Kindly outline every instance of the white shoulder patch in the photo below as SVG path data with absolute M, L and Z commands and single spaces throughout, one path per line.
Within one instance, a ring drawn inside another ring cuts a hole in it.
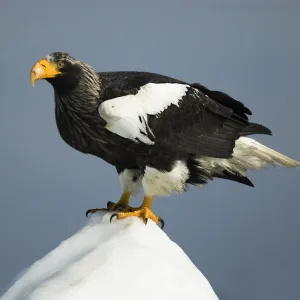
M 141 87 L 141 88 L 136 95 L 129 95 L 108 100 L 102 103 L 99 107 L 99 114 L 108 124 L 107 129 L 125 138 L 131 139 L 136 142 L 142 142 L 148 144 L 154 144 L 155 137 L 148 125 L 147 115 L 156 115 L 162 112 L 172 104 L 179 106 L 179 102 L 186 93 L 188 85 L 172 83 L 167 83 L 159 84 L 149 83 Z

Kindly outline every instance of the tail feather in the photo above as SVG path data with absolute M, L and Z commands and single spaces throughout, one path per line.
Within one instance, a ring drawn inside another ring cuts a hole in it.
M 300 162 L 290 158 L 272 149 L 267 147 L 248 137 L 241 137 L 236 142 L 232 158 L 227 159 L 223 158 L 204 157 L 200 157 L 196 159 L 198 165 L 198 169 L 202 177 L 203 181 L 207 181 L 207 179 L 211 179 L 214 177 L 227 179 L 239 182 L 248 185 L 252 185 L 251 181 L 243 175 L 247 170 L 251 170 L 264 168 L 267 165 L 275 166 L 294 167 L 300 168 Z
M 242 137 L 236 141 L 236 146 L 235 146 L 232 160 L 239 160 L 244 163 L 247 168 L 245 169 L 258 169 L 263 168 L 266 164 L 273 165 L 278 165 L 286 167 L 300 167 L 300 162 L 290 158 L 272 149 L 265 146 L 250 138 Z
M 222 171 L 224 172 L 217 174 L 219 173 L 213 174 L 213 177 L 218 178 L 225 179 L 237 182 L 251 187 L 254 187 L 253 183 L 247 177 L 240 174 L 241 173 L 234 172 L 230 172 L 226 170 Z
M 254 123 L 250 123 L 246 128 L 245 127 L 241 133 L 241 136 L 245 136 L 255 134 L 261 134 L 272 135 L 272 133 L 270 129 L 269 129 L 263 125 Z

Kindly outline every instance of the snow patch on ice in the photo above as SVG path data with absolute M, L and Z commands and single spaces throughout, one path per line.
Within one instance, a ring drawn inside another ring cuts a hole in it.
M 0 300 L 60 300 L 64 299 L 81 300 L 117 299 L 128 300 L 142 299 L 146 300 L 187 299 L 214 300 L 218 299 L 209 283 L 178 245 L 171 241 L 165 233 L 150 220 L 146 226 L 137 218 L 130 218 L 123 220 L 114 220 L 110 225 L 109 220 L 109 215 L 97 215 L 92 216 L 85 227 L 68 239 L 62 242 L 59 246 L 19 275 L 15 282 Z

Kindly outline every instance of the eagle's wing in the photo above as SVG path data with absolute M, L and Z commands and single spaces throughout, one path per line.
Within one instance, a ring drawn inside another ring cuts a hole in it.
M 132 90 L 122 91 L 122 96 L 105 101 L 99 106 L 99 112 L 101 116 L 107 123 L 107 129 L 112 132 L 127 139 L 131 139 L 135 142 L 150 145 L 163 145 L 171 147 L 176 150 L 199 155 L 205 155 L 213 157 L 230 157 L 232 153 L 236 141 L 241 135 L 255 133 L 271 133 L 268 129 L 263 126 L 249 123 L 245 114 L 239 114 L 235 112 L 235 109 L 230 107 L 230 101 L 224 104 L 213 99 L 200 89 L 194 86 L 182 83 L 152 83 L 150 82 Z M 226 98 L 226 94 L 221 93 L 217 95 Z

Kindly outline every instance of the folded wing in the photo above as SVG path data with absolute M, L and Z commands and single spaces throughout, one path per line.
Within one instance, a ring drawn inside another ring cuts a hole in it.
M 128 91 L 123 95 L 103 102 L 99 107 L 100 116 L 107 122 L 107 129 L 116 134 L 140 144 L 166 146 L 181 152 L 224 158 L 231 157 L 236 140 L 241 136 L 258 133 L 270 134 L 269 130 L 261 125 L 249 123 L 246 115 L 251 113 L 243 104 L 220 92 L 204 92 L 209 90 L 200 85 L 191 85 L 180 83 L 146 83 L 138 89 Z M 230 107 L 231 102 L 234 106 Z

